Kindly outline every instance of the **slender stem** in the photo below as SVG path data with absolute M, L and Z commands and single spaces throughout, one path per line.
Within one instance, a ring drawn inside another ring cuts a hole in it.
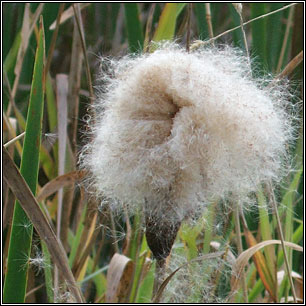
M 289 11 L 289 16 L 288 16 L 286 28 L 284 38 L 282 45 L 281 51 L 277 67 L 276 72 L 277 73 L 279 73 L 281 69 L 283 62 L 285 51 L 286 49 L 289 36 L 290 29 L 292 26 L 293 15 L 294 11 L 294 7 L 291 7 Z
M 294 70 L 303 60 L 303 49 L 301 52 L 292 59 L 278 76 L 279 79 L 286 77 L 288 77 Z
M 189 3 L 188 6 L 188 11 L 187 15 L 188 13 L 187 22 L 187 29 L 186 46 L 186 51 L 189 52 L 190 50 L 190 44 L 191 28 L 191 23 L 192 3 Z
M 228 30 L 214 37 L 213 37 L 206 41 L 196 40 L 191 46 L 191 50 L 196 49 L 203 45 L 210 43 L 211 43 L 217 39 L 240 28 L 250 23 L 260 19 L 268 16 L 279 12 L 297 4 L 298 3 L 293 3 L 273 11 L 269 13 L 259 16 L 248 21 L 243 23 L 243 24 Z
M 10 140 L 4 144 L 5 149 L 6 148 L 17 141 L 18 140 L 22 138 L 23 136 L 24 138 L 25 132 L 24 132 L 22 133 Z
M 93 100 L 95 97 L 93 90 L 92 82 L 91 77 L 90 71 L 88 58 L 87 56 L 85 39 L 83 33 L 83 26 L 80 14 L 80 11 L 79 4 L 72 4 L 77 24 L 81 40 L 82 49 L 83 49 L 85 63 L 86 69 L 86 73 L 88 84 L 90 95 L 91 100 Z M 77 10 L 76 8 L 77 6 Z
M 206 15 L 206 19 L 208 27 L 209 35 L 209 36 L 212 40 L 214 37 L 212 24 L 211 17 L 210 3 L 205 3 Z M 214 40 L 211 41 L 212 45 L 214 45 Z
M 237 242 L 238 254 L 239 256 L 243 251 L 242 242 L 241 238 L 240 219 L 239 207 L 239 203 L 237 202 L 235 209 L 235 226 Z M 241 280 L 243 289 L 244 301 L 246 303 L 248 303 L 247 285 L 246 282 L 245 271 L 244 268 L 241 274 L 242 278 Z
M 158 259 L 160 260 L 156 260 L 155 275 L 153 289 L 153 297 L 156 295 L 161 284 L 162 284 L 165 273 L 165 267 L 166 259 Z M 157 301 L 155 302 L 160 302 L 158 301 Z
M 239 16 L 240 16 L 240 20 L 241 30 L 243 35 L 244 43 L 246 51 L 247 58 L 248 60 L 249 67 L 251 70 L 251 66 L 249 52 L 248 45 L 245 31 L 244 27 L 243 22 L 242 12 L 238 12 Z
M 45 69 L 45 79 L 49 71 L 53 54 L 55 47 L 56 41 L 58 34 L 60 22 L 61 17 L 65 7 L 65 3 L 61 3 L 59 8 L 56 23 L 56 28 L 52 36 L 51 43 L 48 52 Z
M 284 258 L 286 270 L 289 280 L 291 288 L 294 301 L 294 303 L 297 303 L 297 298 L 294 285 L 293 283 L 292 276 L 290 270 L 289 262 L 286 248 L 284 242 L 284 238 L 282 229 L 281 224 L 280 218 L 279 217 L 278 210 L 275 198 L 273 189 L 271 184 L 270 182 L 269 186 L 271 193 L 272 202 L 274 211 L 277 221 L 277 225 L 280 237 L 282 247 L 284 255 Z
M 116 231 L 116 227 L 112 211 L 110 209 L 109 213 L 110 215 L 111 227 L 114 234 L 114 239 L 113 243 L 115 250 L 116 253 L 119 253 L 119 248 L 117 238 L 115 236 Z

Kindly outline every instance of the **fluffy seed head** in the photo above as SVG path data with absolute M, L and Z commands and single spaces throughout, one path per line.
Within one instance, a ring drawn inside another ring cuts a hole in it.
M 108 73 L 102 77 L 101 95 L 96 104 L 97 117 L 93 129 L 93 139 L 84 149 L 81 155 L 81 163 L 84 168 L 89 169 L 92 175 L 92 185 L 97 192 L 117 201 L 112 203 L 144 204 L 146 200 L 150 203 L 149 207 L 154 214 L 161 210 L 176 214 L 179 219 L 216 198 L 225 197 L 230 193 L 243 194 L 256 190 L 258 184 L 265 180 L 280 180 L 283 160 L 286 155 L 286 145 L 292 138 L 292 126 L 290 116 L 286 109 L 288 105 L 288 89 L 276 83 L 267 87 L 267 79 L 255 79 L 251 76 L 247 59 L 238 51 L 229 47 L 219 48 L 211 47 L 188 53 L 176 45 L 166 44 L 157 49 L 154 53 L 125 57 L 117 61 L 109 61 Z

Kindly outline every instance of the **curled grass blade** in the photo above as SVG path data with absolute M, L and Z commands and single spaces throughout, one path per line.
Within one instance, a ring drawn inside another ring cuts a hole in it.
M 260 250 L 264 247 L 275 244 L 280 245 L 282 241 L 278 240 L 270 240 L 268 241 L 264 241 L 257 244 L 246 250 L 240 254 L 236 261 L 235 265 L 233 267 L 232 272 L 233 278 L 232 276 L 231 284 L 232 292 L 236 292 L 235 291 L 239 282 L 239 277 L 241 273 L 251 257 L 254 256 L 255 253 Z M 300 246 L 294 243 L 290 242 L 283 242 L 286 246 L 298 251 L 303 252 L 303 248 Z
M 123 255 L 116 253 L 113 257 L 109 265 L 107 276 L 107 280 L 106 301 L 108 303 L 118 303 L 127 302 L 127 294 L 132 284 L 130 280 L 132 276 L 134 268 L 134 264 L 131 259 Z

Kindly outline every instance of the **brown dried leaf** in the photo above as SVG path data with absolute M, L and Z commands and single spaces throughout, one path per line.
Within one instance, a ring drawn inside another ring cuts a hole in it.
M 62 188 L 65 187 L 72 185 L 77 181 L 81 180 L 85 176 L 86 172 L 84 171 L 73 171 L 66 174 L 57 177 L 46 184 L 40 189 L 40 191 L 37 196 L 37 201 L 39 202 L 43 200 L 57 191 Z
M 59 23 L 61 24 L 68 20 L 70 18 L 74 16 L 74 14 L 73 7 L 71 6 L 66 10 L 64 11 L 62 15 Z M 89 6 L 92 3 L 82 3 L 81 2 L 80 7 L 81 10 Z M 56 20 L 50 25 L 49 30 L 54 30 L 56 27 Z
M 119 303 L 128 302 L 128 294 L 130 290 L 132 276 L 134 268 L 134 264 L 131 259 L 123 255 L 116 253 L 113 257 L 110 263 L 107 275 L 107 286 L 105 303 Z
M 258 251 L 264 247 L 270 245 L 277 244 L 281 244 L 281 240 L 267 240 L 257 244 L 241 253 L 237 259 L 235 264 L 232 269 L 232 277 L 231 284 L 232 292 L 236 291 L 242 271 L 247 264 L 250 258 Z M 290 242 L 284 242 L 285 246 L 289 247 L 297 251 L 303 252 L 303 248 L 300 246 L 294 243 Z
M 4 168 L 3 170 L 4 178 L 14 194 L 19 201 L 22 207 L 30 219 L 41 238 L 41 239 L 45 241 L 54 262 L 62 273 L 63 277 L 66 281 L 68 287 L 78 303 L 83 303 L 83 298 L 80 289 L 76 283 L 73 275 L 69 266 L 68 259 L 65 251 L 61 243 L 57 238 L 50 224 L 41 210 L 33 194 L 14 163 L 10 157 L 6 149 L 3 146 L 3 164 Z

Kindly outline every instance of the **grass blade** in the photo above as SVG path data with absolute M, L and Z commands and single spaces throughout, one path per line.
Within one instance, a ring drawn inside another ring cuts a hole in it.
M 50 303 L 53 303 L 54 299 L 53 298 L 53 282 L 51 265 L 51 261 L 50 254 L 47 247 L 46 243 L 42 241 L 41 243 L 42 245 L 42 249 L 43 255 L 45 259 L 46 263 L 46 265 L 44 269 L 45 282 L 47 295 L 49 304 Z
M 232 4 L 233 3 L 228 3 L 228 5 L 231 17 L 231 27 L 235 27 L 240 25 L 240 19 L 239 15 L 236 10 Z M 243 49 L 245 49 L 245 46 L 243 42 L 243 36 L 242 31 L 234 31 L 232 34 L 234 45 Z
M 261 189 L 257 192 L 259 215 L 260 220 L 259 218 L 260 233 L 263 241 L 264 240 L 271 240 L 273 239 L 272 234 L 271 225 L 269 221 L 269 216 L 266 207 L 266 200 L 264 195 Z M 264 251 L 268 269 L 272 278 L 272 282 L 275 286 L 276 284 L 276 259 L 275 250 L 273 246 L 267 246 Z M 274 294 L 276 294 L 276 291 L 274 291 Z
M 267 19 L 263 18 L 252 23 L 252 49 L 256 56 L 258 56 L 258 62 L 260 69 L 266 68 L 267 64 L 267 57 L 266 46 L 267 46 L 266 39 L 267 41 L 266 32 L 267 34 L 266 27 L 266 20 Z M 264 3 L 252 3 L 251 6 L 251 17 L 252 19 L 258 16 L 264 15 L 266 12 L 266 4 Z
M 125 12 L 125 16 L 127 29 L 127 33 L 129 44 L 129 48 L 131 52 L 136 52 L 143 49 L 143 45 L 144 41 L 142 27 L 139 17 L 138 3 L 126 3 L 124 4 Z
M 172 40 L 174 36 L 175 32 L 176 20 L 179 14 L 182 10 L 185 7 L 186 3 L 166 3 L 159 20 L 158 26 L 156 30 L 152 40 L 156 42 L 163 40 Z
M 4 176 L 5 179 L 12 191 L 19 200 L 20 204 L 28 216 L 30 216 L 33 223 L 37 231 L 41 238 L 46 244 L 54 262 L 62 273 L 63 277 L 66 281 L 68 288 L 74 296 L 77 303 L 82 303 L 83 300 L 81 292 L 75 281 L 72 273 L 69 267 L 68 260 L 64 249 L 61 243 L 57 238 L 50 224 L 46 218 L 29 187 L 20 173 L 4 147 L 3 150 L 3 163 L 5 167 Z M 20 293 L 15 291 L 15 295 Z M 15 284 L 14 283 L 16 289 L 16 282 Z
M 207 22 L 206 24 L 205 18 L 206 12 L 204 3 L 194 3 L 194 9 L 197 21 L 198 27 L 198 37 L 203 40 L 207 38 L 209 36 L 208 33 Z
M 43 23 L 41 19 L 38 45 L 35 58 L 33 77 L 27 120 L 25 137 L 21 163 L 21 173 L 28 184 L 32 192 L 35 193 L 37 184 L 39 164 L 39 156 L 41 137 L 42 120 L 43 110 L 43 102 L 44 90 L 43 85 L 44 81 L 43 77 L 44 61 L 44 36 Z M 24 303 L 26 290 L 28 265 L 27 260 L 30 254 L 33 227 L 26 214 L 17 201 L 16 203 L 14 213 L 8 259 L 8 268 L 5 280 L 4 289 L 4 299 L 5 303 Z
M 247 264 L 249 260 L 256 252 L 269 245 L 276 245 L 274 244 L 280 245 L 282 241 L 278 240 L 270 240 L 268 241 L 263 241 L 249 248 L 240 254 L 236 261 L 236 262 L 232 269 L 232 275 L 233 275 L 231 283 L 232 292 L 235 292 L 236 289 L 240 278 L 239 278 L 244 268 Z M 303 252 L 303 248 L 295 243 L 287 242 L 285 240 L 284 244 L 288 247 L 289 247 L 297 251 Z
M 277 60 L 279 57 L 281 46 L 281 42 L 283 35 L 283 31 L 279 31 L 282 27 L 282 19 L 284 14 L 284 10 L 278 14 L 272 15 L 267 21 L 267 38 L 269 42 L 270 43 L 266 46 L 268 47 L 267 53 L 268 51 L 268 57 L 269 71 L 275 71 L 276 69 L 277 64 Z M 285 4 L 281 3 L 269 3 L 271 12 L 272 11 L 281 8 Z

